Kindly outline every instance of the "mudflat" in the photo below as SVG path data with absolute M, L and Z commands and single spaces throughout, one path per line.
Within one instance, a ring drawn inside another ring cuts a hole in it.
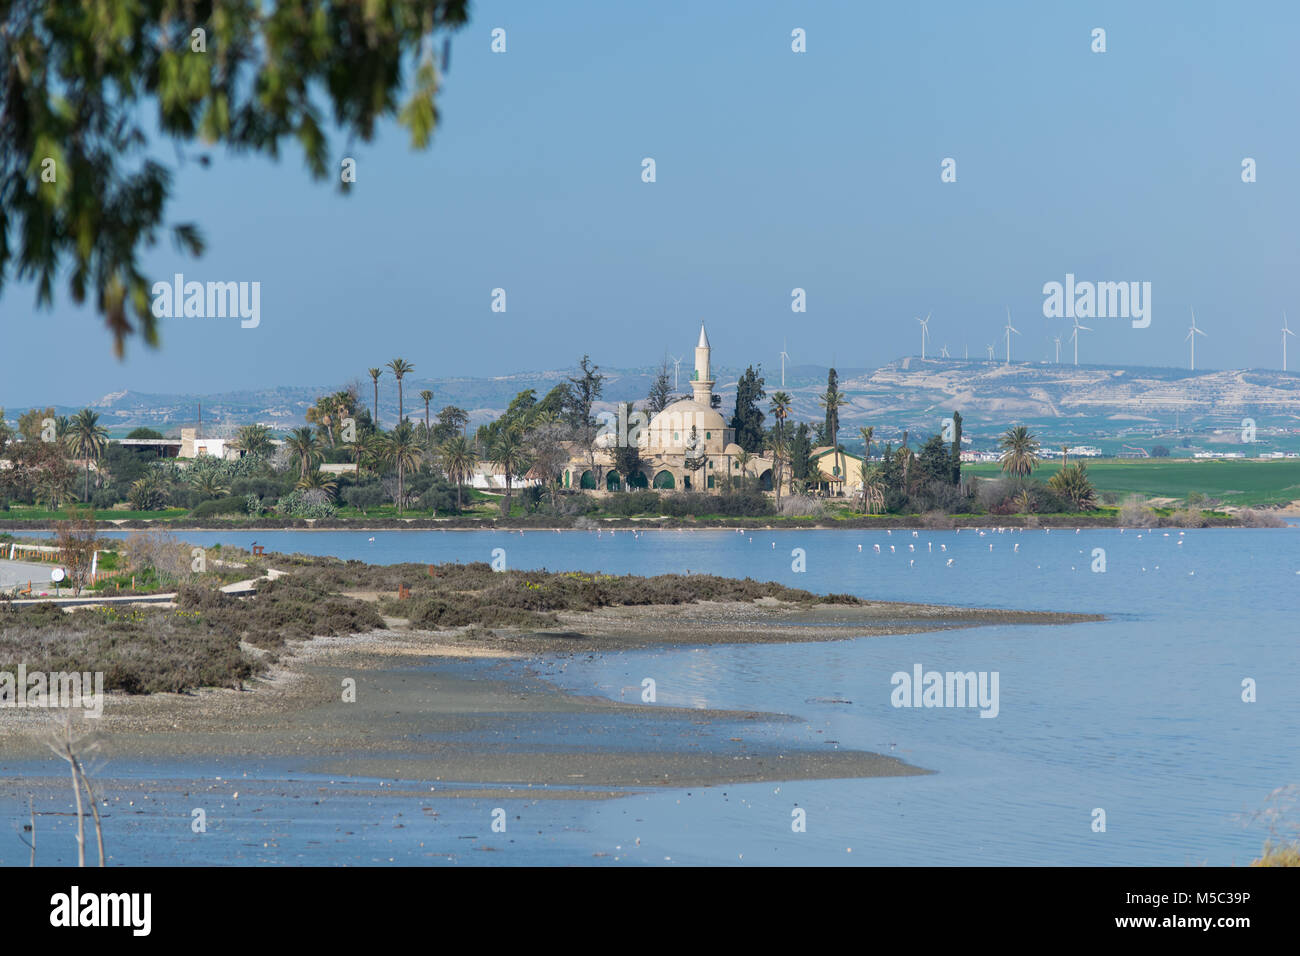
M 401 618 L 387 618 L 388 630 L 294 642 L 264 677 L 248 682 L 245 690 L 205 689 L 190 694 L 109 695 L 95 728 L 101 753 L 110 758 L 289 757 L 311 772 L 436 783 L 443 794 L 492 792 L 494 785 L 563 786 L 555 795 L 589 799 L 606 788 L 680 787 L 747 782 L 915 775 L 928 772 L 891 757 L 862 751 L 785 744 L 762 726 L 799 720 L 795 715 L 681 708 L 639 703 L 639 687 L 628 702 L 567 694 L 525 668 L 500 666 L 503 660 L 557 664 L 568 656 L 635 647 L 834 640 L 994 624 L 1059 624 L 1101 619 L 1094 615 L 988 610 L 884 602 L 806 607 L 765 599 L 751 602 L 702 602 L 671 606 L 616 607 L 560 614 L 561 627 L 538 632 L 470 627 L 447 631 L 411 630 Z M 7 756 L 47 755 L 44 743 L 57 711 L 0 710 L 0 738 Z

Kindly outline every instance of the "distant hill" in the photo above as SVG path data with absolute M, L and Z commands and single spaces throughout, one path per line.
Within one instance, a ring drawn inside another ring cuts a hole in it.
M 1218 370 L 1191 372 L 1184 369 L 1030 364 L 907 357 L 874 369 L 840 369 L 840 382 L 851 403 L 841 412 L 842 434 L 855 435 L 859 425 L 874 425 L 886 439 L 908 428 L 913 435 L 932 434 L 954 409 L 961 410 L 969 434 L 1005 428 L 1011 421 L 1035 424 L 1047 437 L 1152 432 L 1178 425 L 1183 429 L 1231 428 L 1246 416 L 1285 431 L 1300 426 L 1300 374 L 1268 370 Z M 311 386 L 287 386 L 205 395 L 156 394 L 123 390 L 89 401 L 115 435 L 142 425 L 167 431 L 194 424 L 201 401 L 205 433 L 259 421 L 280 429 L 303 424 L 305 411 L 321 393 L 343 387 L 341 382 Z M 573 372 L 550 370 L 486 378 L 405 379 L 406 414 L 422 419 L 425 410 L 417 395 L 424 388 L 433 390 L 432 413 L 451 403 L 469 411 L 472 425 L 497 417 L 518 392 L 532 387 L 539 398 Z M 787 367 L 785 390 L 792 395 L 795 421 L 820 422 L 825 415 L 818 401 L 825 387 L 827 369 L 816 366 Z M 645 400 L 656 369 L 626 369 L 600 368 L 606 379 L 601 409 L 611 409 L 616 401 Z M 743 368 L 715 368 L 724 414 L 733 409 L 735 384 Z M 390 424 L 397 416 L 396 388 L 388 375 L 380 386 L 380 420 Z M 780 366 L 764 369 L 768 396 L 780 388 Z M 361 400 L 368 406 L 373 394 L 369 379 L 358 383 Z M 678 391 L 689 392 L 687 367 L 683 365 Z M 57 407 L 59 414 L 75 413 L 77 406 Z M 24 409 L 13 406 L 6 411 L 11 420 Z

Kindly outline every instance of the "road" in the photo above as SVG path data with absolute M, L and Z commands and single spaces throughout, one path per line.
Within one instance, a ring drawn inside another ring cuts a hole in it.
M 33 563 L 17 561 L 0 560 L 0 590 L 6 590 L 16 584 L 21 584 L 25 587 L 28 581 L 32 582 L 34 590 L 52 590 L 50 575 L 55 565 L 48 563 Z

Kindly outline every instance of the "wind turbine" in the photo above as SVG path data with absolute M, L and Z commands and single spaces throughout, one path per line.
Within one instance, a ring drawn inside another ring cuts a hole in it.
M 922 337 L 921 354 L 922 361 L 925 359 L 925 348 L 928 337 L 928 323 L 931 314 L 929 312 L 925 319 L 915 318 L 921 326 Z
M 1293 336 L 1297 334 L 1289 329 L 1286 317 L 1286 313 L 1284 311 L 1284 323 L 1282 331 L 1283 372 L 1287 371 L 1287 335 Z
M 950 357 L 946 344 L 941 348 L 941 357 L 946 359 Z
M 990 344 L 986 346 L 988 355 L 988 359 L 991 363 L 994 358 L 994 345 Z
M 968 345 L 964 345 L 964 361 L 968 361 L 969 359 L 968 349 Z
M 674 391 L 678 391 L 679 381 L 679 367 L 683 357 L 672 357 L 674 364 Z
M 783 348 L 780 354 L 782 365 L 781 371 L 782 377 L 782 388 L 785 389 L 785 364 L 789 357 L 785 347 L 787 342 L 783 339 Z
M 1060 336 L 1054 336 L 1055 352 L 1055 358 L 1056 364 L 1059 364 L 1060 358 L 1060 351 L 1061 341 Z
M 1021 334 L 1019 331 L 1014 329 L 1011 323 L 1009 306 L 1007 309 L 1007 324 L 1005 328 L 1006 348 L 1006 364 L 1010 365 L 1010 334 Z
M 1091 331 L 1092 329 L 1079 324 L 1076 317 L 1074 320 L 1074 329 L 1070 338 L 1074 343 L 1074 365 L 1078 367 L 1078 331 Z
M 1195 365 L 1194 366 L 1195 335 L 1201 335 L 1205 337 L 1206 333 L 1196 327 L 1195 321 L 1194 310 L 1191 310 L 1192 318 L 1192 323 L 1188 330 L 1188 334 L 1185 341 L 1190 341 L 1190 370 L 1194 371 Z

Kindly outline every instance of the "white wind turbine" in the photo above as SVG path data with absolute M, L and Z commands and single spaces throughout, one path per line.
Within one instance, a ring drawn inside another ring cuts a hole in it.
M 1284 311 L 1284 324 L 1282 330 L 1282 344 L 1283 372 L 1287 371 L 1287 336 L 1293 336 L 1297 334 L 1289 329 L 1286 317 L 1286 313 Z
M 941 357 L 946 359 L 951 357 L 948 350 L 946 344 L 941 348 Z
M 1074 320 L 1074 329 L 1070 338 L 1074 344 L 1074 365 L 1078 367 L 1078 333 L 1081 331 L 1091 331 L 1092 329 L 1079 324 L 1076 317 Z
M 1010 334 L 1021 334 L 1019 331 L 1014 329 L 1011 323 L 1009 306 L 1007 309 L 1007 323 L 1005 327 L 1006 349 L 1006 364 L 1010 365 Z
M 1185 340 L 1190 342 L 1190 369 L 1194 372 L 1195 335 L 1201 335 L 1205 337 L 1206 333 L 1196 327 L 1195 321 L 1194 310 L 1191 310 L 1192 318 L 1192 323 L 1188 330 L 1188 334 Z
M 1054 336 L 1055 352 L 1055 361 L 1058 365 L 1060 361 L 1060 353 L 1061 341 L 1060 336 Z
M 786 341 L 783 339 L 783 348 L 780 354 L 782 365 L 781 371 L 782 377 L 782 387 L 784 390 L 785 384 L 785 364 L 789 357 L 786 348 Z
M 928 322 L 931 315 L 929 312 L 925 319 L 918 318 L 914 319 L 921 325 L 921 359 L 925 360 L 925 349 L 928 337 Z
M 994 359 L 994 347 L 992 344 L 988 344 L 986 348 L 988 355 L 988 359 L 991 363 Z
M 678 391 L 679 381 L 679 370 L 682 357 L 672 357 L 674 364 L 674 391 Z

